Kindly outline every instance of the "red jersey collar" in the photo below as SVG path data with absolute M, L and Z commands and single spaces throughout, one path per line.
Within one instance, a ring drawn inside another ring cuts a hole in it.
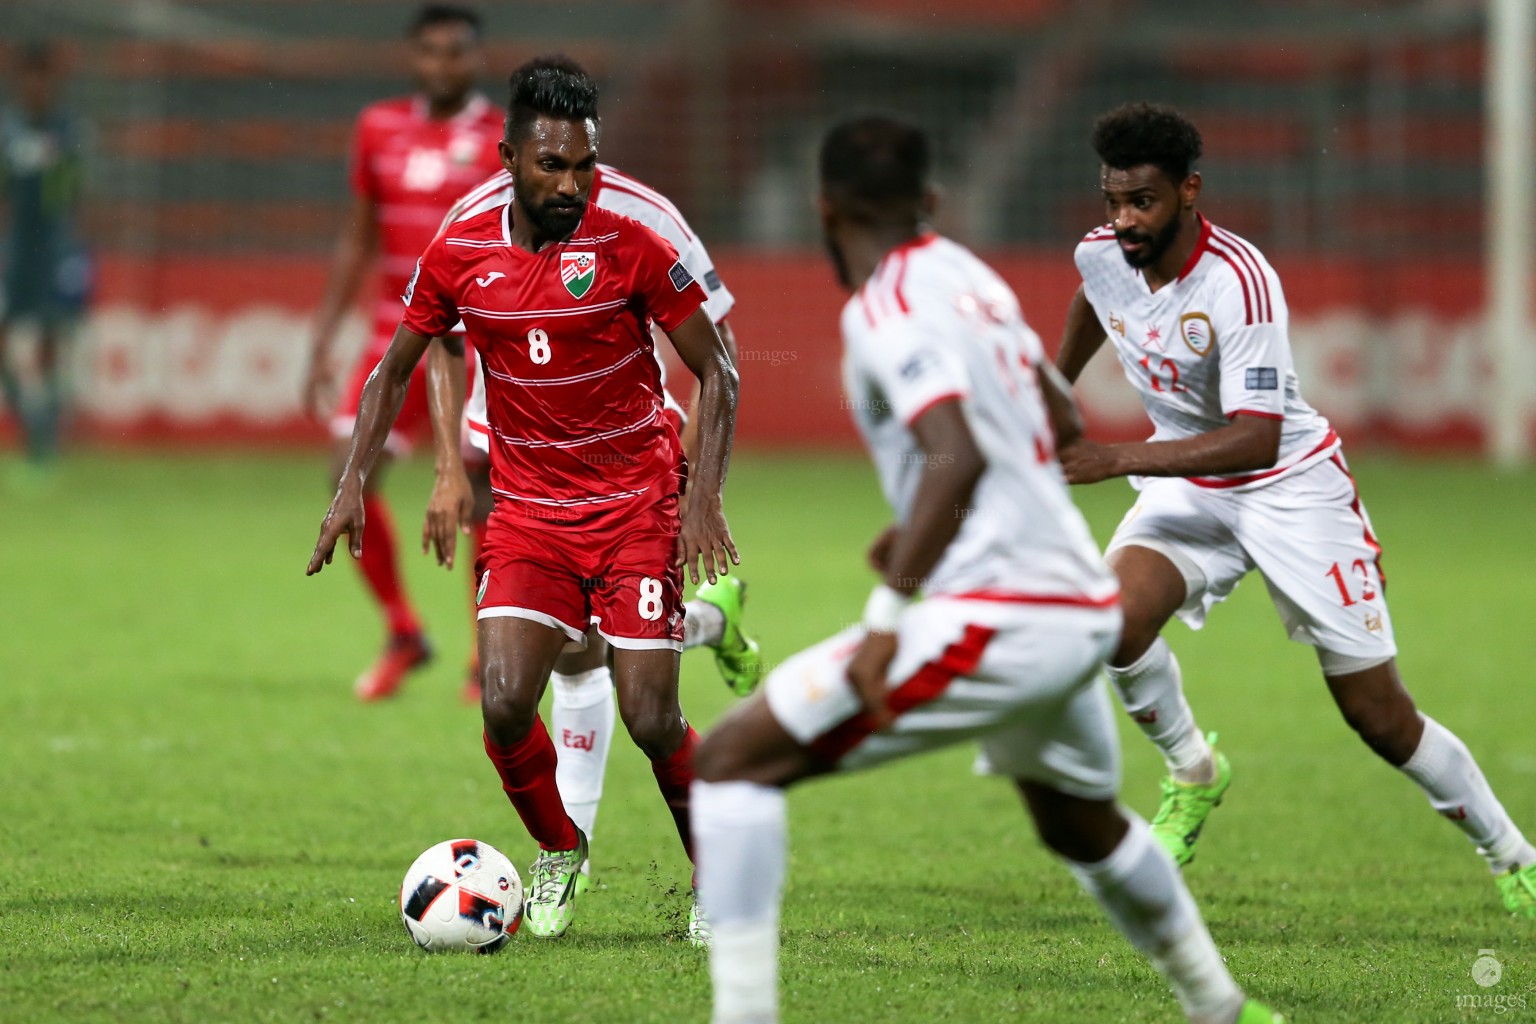
M 1191 273 L 1208 247 L 1211 230 L 1210 222 L 1205 218 L 1203 214 L 1197 213 L 1200 231 L 1197 243 L 1186 262 L 1177 276 L 1176 281 L 1181 281 Z
M 870 277 L 860 288 L 860 292 L 864 291 L 867 286 L 893 258 L 905 255 L 915 250 L 925 247 L 938 239 L 938 234 L 930 229 L 922 231 L 916 236 L 892 248 L 880 259 Z

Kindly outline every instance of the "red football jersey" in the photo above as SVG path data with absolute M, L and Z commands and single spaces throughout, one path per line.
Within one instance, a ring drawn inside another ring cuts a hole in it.
M 473 95 L 458 114 L 442 121 L 430 118 L 426 102 L 421 97 L 405 97 L 378 102 L 365 108 L 358 118 L 352 143 L 350 179 L 354 192 L 375 202 L 381 253 L 380 289 L 372 313 L 374 329 L 365 358 L 375 363 L 386 347 L 399 320 L 400 298 L 418 257 L 435 236 L 446 211 L 458 197 L 501 166 L 497 145 L 503 136 L 502 113 L 483 96 Z
M 669 243 L 640 223 L 590 204 L 573 237 L 533 254 L 511 242 L 506 205 L 453 224 L 427 248 L 405 293 L 404 327 L 426 337 L 446 335 L 462 317 L 469 339 L 484 363 L 494 491 L 499 499 L 521 502 L 534 514 L 542 507 L 553 521 L 612 511 L 638 501 L 654 502 L 681 491 L 685 470 L 678 435 L 663 412 L 664 393 L 648 327 L 652 319 L 666 331 L 674 330 L 703 304 L 706 297 Z

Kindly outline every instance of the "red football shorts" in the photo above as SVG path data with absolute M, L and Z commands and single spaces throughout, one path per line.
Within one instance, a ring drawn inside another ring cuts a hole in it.
M 498 501 L 490 517 L 485 542 L 475 568 L 479 583 L 476 600 L 478 619 L 506 616 L 526 618 L 562 630 L 572 642 L 582 644 L 589 622 L 614 648 L 682 650 L 683 625 L 682 570 L 673 565 L 680 525 L 676 495 L 652 505 L 630 507 L 579 523 L 567 522 L 565 509 L 509 500 Z

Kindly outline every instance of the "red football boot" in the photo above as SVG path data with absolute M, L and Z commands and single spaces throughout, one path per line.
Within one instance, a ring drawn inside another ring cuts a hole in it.
M 374 701 L 391 697 L 398 691 L 408 673 L 428 663 L 432 656 L 431 648 L 422 633 L 392 635 L 381 657 L 354 683 L 354 692 L 361 701 Z

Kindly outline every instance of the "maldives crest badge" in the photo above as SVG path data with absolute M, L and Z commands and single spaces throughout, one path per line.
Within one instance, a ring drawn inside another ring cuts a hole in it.
M 596 253 L 589 252 L 561 252 L 560 269 L 561 280 L 570 294 L 579 299 L 589 292 L 595 280 L 596 266 Z

